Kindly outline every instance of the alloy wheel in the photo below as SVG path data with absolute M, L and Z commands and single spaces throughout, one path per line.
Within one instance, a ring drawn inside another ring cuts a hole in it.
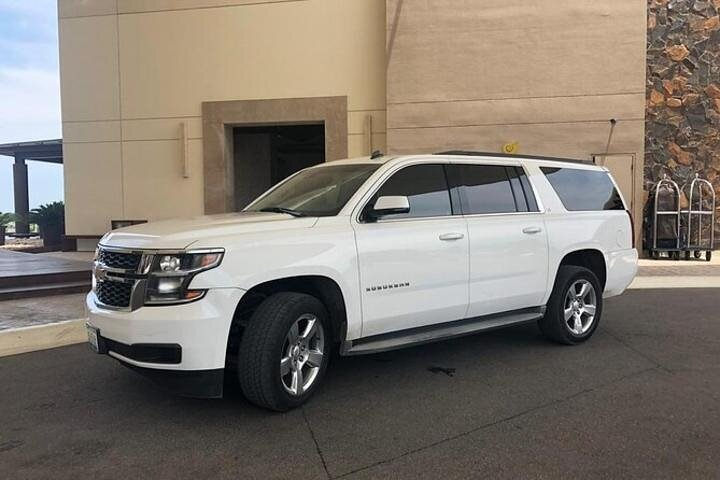
M 322 325 L 316 316 L 311 314 L 303 314 L 295 321 L 287 333 L 283 347 L 280 362 L 280 374 L 283 387 L 288 394 L 295 396 L 300 396 L 310 388 L 317 378 L 322 365 L 324 353 L 324 331 Z
M 590 329 L 593 324 L 597 307 L 597 297 L 595 289 L 588 280 L 581 279 L 574 282 L 569 288 L 564 301 L 564 320 L 570 331 L 574 334 L 579 336 L 584 334 Z

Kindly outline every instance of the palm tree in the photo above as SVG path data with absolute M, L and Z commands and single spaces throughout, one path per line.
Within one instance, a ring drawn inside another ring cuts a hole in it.
M 7 213 L 0 212 L 0 245 L 5 245 L 5 239 L 7 225 L 15 221 L 15 215 L 11 213 Z
M 29 215 L 29 221 L 38 225 L 43 242 L 45 246 L 57 245 L 61 244 L 62 235 L 64 232 L 64 203 L 60 201 L 41 205 L 39 207 L 32 209 Z

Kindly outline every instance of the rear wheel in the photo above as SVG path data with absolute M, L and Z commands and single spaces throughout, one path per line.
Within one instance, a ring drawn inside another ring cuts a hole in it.
M 329 332 L 326 328 L 328 315 L 323 305 L 318 299 L 309 295 L 291 292 L 283 292 L 271 296 L 261 303 L 252 316 L 241 341 L 238 360 L 238 372 L 241 388 L 247 399 L 258 406 L 278 411 L 285 411 L 300 405 L 309 399 L 322 379 L 328 364 L 330 340 Z
M 710 262 L 712 258 L 712 251 L 708 250 L 705 254 L 705 260 L 708 262 Z
M 602 290 L 596 275 L 589 269 L 577 266 L 561 266 L 558 271 L 553 291 L 548 302 L 546 314 L 539 322 L 540 329 L 546 337 L 559 343 L 571 345 L 582 343 L 591 337 L 599 323 L 602 311 Z

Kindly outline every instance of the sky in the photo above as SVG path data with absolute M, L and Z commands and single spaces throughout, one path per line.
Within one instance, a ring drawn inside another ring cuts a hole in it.
M 0 0 L 0 143 L 61 138 L 60 94 L 56 0 Z M 28 165 L 29 171 L 29 192 L 31 209 L 40 204 L 63 199 L 62 166 L 29 161 Z M 12 158 L 0 156 L 0 212 L 13 211 Z

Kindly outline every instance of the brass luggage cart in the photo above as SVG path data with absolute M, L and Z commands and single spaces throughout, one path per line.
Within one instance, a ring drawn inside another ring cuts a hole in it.
M 649 231 L 650 238 L 647 246 L 652 258 L 658 259 L 665 253 L 669 258 L 679 260 L 682 249 L 680 233 L 681 218 L 680 199 L 680 189 L 677 183 L 666 176 L 657 183 L 651 192 L 653 196 L 652 202 L 653 210 L 650 216 L 651 225 Z
M 689 185 L 687 196 L 688 200 L 687 209 L 681 211 L 683 218 L 684 228 L 682 245 L 685 259 L 690 259 L 692 254 L 697 260 L 701 257 L 704 250 L 706 261 L 710 261 L 714 244 L 715 212 L 715 194 L 713 186 L 708 180 L 700 178 L 698 173 Z

